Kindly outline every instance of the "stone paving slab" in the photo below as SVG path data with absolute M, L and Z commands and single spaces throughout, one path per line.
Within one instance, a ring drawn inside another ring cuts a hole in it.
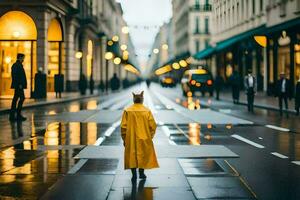
M 140 181 L 134 186 L 130 187 L 122 188 L 115 190 L 110 191 L 108 198 L 108 200 L 130 200 L 134 199 L 139 200 L 154 200 L 152 199 L 159 200 L 193 200 L 197 199 L 194 196 L 192 191 L 188 188 L 184 188 L 164 187 L 159 188 L 155 187 L 143 187 L 142 185 L 142 181 Z
M 179 145 L 181 146 L 173 145 L 164 146 L 162 145 L 156 145 L 155 147 L 156 153 L 158 158 L 234 158 L 239 156 L 224 146 L 222 145 L 203 145 L 199 146 Z M 76 157 L 77 158 L 93 159 L 106 158 L 122 158 L 124 154 L 124 147 L 120 146 L 88 146 L 82 150 Z
M 40 199 L 45 200 L 84 200 L 82 199 L 89 200 L 106 200 L 112 183 L 114 178 L 114 175 L 68 175 L 61 179 Z
M 197 199 L 255 199 L 254 197 L 244 184 L 240 181 L 239 177 L 200 177 L 202 178 L 196 177 L 187 177 L 188 181 L 192 188 Z
M 51 121 L 70 122 L 86 122 L 105 123 L 113 123 L 117 121 L 121 118 L 122 111 L 120 110 L 80 110 L 82 111 L 71 113 L 70 112 L 55 114 L 57 115 L 48 115 L 47 117 L 47 121 Z

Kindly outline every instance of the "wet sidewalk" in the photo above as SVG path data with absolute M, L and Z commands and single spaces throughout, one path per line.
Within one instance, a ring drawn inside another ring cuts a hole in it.
M 86 95 L 82 95 L 78 92 L 66 92 L 62 93 L 62 97 L 60 98 L 56 98 L 55 93 L 48 93 L 46 99 L 25 99 L 23 107 L 26 108 L 30 108 L 47 105 L 53 104 L 64 103 L 83 99 L 92 97 L 96 97 L 102 94 L 97 91 L 93 91 L 95 92 L 91 95 L 88 90 Z M 13 97 L 1 97 L 0 100 L 0 114 L 4 113 L 8 113 L 10 109 L 12 98 Z

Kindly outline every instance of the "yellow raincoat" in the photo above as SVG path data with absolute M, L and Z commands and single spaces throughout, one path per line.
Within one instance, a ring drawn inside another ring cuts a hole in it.
M 125 169 L 136 168 L 148 169 L 155 168 L 159 167 L 158 164 L 152 140 L 155 134 L 156 128 L 156 124 L 151 111 L 141 104 L 134 104 L 126 109 L 123 113 L 121 125 L 121 133 L 123 141 L 125 145 L 125 154 L 124 152 L 125 160 L 124 158 Z

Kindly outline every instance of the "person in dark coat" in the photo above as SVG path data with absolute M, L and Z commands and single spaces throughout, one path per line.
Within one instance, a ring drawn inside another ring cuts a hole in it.
M 283 114 L 283 108 L 282 110 L 283 104 L 283 100 L 285 104 L 285 109 L 288 110 L 288 98 L 291 99 L 292 97 L 292 86 L 290 80 L 285 77 L 285 73 L 283 71 L 280 75 L 280 79 L 277 81 L 276 86 L 276 95 L 278 98 L 279 103 L 280 115 L 281 117 Z
M 85 75 L 83 74 L 81 74 L 80 77 L 79 84 L 79 88 L 81 95 L 85 95 L 86 94 L 87 84 L 87 79 Z
M 224 80 L 222 76 L 218 73 L 216 77 L 214 82 L 214 86 L 216 93 L 216 100 L 219 100 L 219 96 L 220 92 L 221 91 L 224 84 Z
M 120 82 L 119 78 L 118 78 L 116 73 L 114 73 L 112 79 L 111 77 L 110 83 L 112 91 L 115 91 L 119 89 L 120 87 Z
M 233 71 L 233 72 L 229 79 L 232 89 L 232 94 L 233 102 L 234 104 L 238 104 L 239 103 L 240 89 L 240 83 L 241 81 L 240 76 L 238 72 L 239 71 Z
M 91 76 L 89 83 L 90 94 L 93 94 L 94 92 L 94 87 L 95 83 L 93 77 Z
M 297 116 L 299 115 L 300 105 L 300 76 L 299 79 L 297 82 L 295 92 L 295 107 Z
M 244 85 L 247 97 L 247 100 L 248 112 L 254 112 L 254 97 L 256 93 L 257 89 L 257 83 L 256 79 L 252 74 L 252 70 L 250 69 L 248 70 L 248 74 L 244 79 Z
M 14 120 L 21 121 L 25 121 L 26 119 L 25 117 L 21 115 L 22 107 L 23 107 L 23 103 L 25 99 L 24 91 L 27 87 L 27 80 L 25 71 L 22 64 L 25 58 L 25 56 L 26 55 L 18 53 L 20 54 L 17 54 L 17 61 L 12 65 L 11 74 L 12 79 L 11 88 L 14 89 L 14 94 L 11 106 L 10 114 L 9 119 L 11 121 L 16 121 Z

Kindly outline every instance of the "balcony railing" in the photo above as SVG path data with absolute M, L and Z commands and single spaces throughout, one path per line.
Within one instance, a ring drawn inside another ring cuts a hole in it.
M 201 4 L 197 4 L 193 6 L 192 9 L 192 10 L 204 12 L 207 12 L 212 10 L 212 5 L 208 4 L 200 5 Z
M 97 17 L 93 15 L 93 6 L 92 1 L 88 0 L 78 0 L 78 4 L 79 16 L 83 23 L 92 23 L 97 21 Z

